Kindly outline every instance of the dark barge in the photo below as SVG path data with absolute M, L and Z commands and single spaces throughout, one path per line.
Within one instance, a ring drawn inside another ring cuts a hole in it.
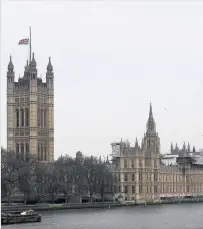
M 9 224 L 26 223 L 37 222 L 41 222 L 41 215 L 36 212 L 33 210 L 25 210 L 27 211 L 19 212 L 2 212 L 1 215 L 1 223 L 2 225 Z

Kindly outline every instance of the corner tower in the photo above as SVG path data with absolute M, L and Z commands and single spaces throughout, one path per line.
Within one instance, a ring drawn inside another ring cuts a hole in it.
M 11 57 L 8 67 L 7 78 L 7 150 L 15 153 L 17 157 L 27 161 L 32 155 L 39 161 L 52 162 L 54 161 L 54 79 L 53 68 L 50 59 L 47 67 L 46 82 L 43 82 L 41 78 L 38 78 L 35 57 L 33 52 L 32 59 L 26 64 L 23 77 L 19 78 L 16 83 L 15 80 L 14 68 Z

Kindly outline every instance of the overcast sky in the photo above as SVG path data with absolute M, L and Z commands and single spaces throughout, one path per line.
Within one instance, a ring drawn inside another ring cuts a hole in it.
M 161 153 L 169 151 L 171 141 L 182 146 L 184 142 L 189 142 L 198 149 L 203 147 L 203 3 L 199 2 L 180 1 L 176 3 L 143 1 L 144 3 L 137 1 L 48 1 L 35 2 L 17 1 L 2 1 L 1 11 L 1 145 L 6 146 L 6 73 L 10 54 L 12 54 L 16 79 L 23 74 L 28 52 L 28 46 L 17 46 L 18 41 L 29 36 L 29 26 L 32 26 L 32 44 L 38 68 L 38 75 L 45 79 L 46 68 L 49 56 L 51 56 L 55 75 L 55 158 L 62 154 L 74 155 L 79 150 L 85 154 L 106 155 L 111 153 L 110 143 L 122 139 L 129 139 L 133 145 L 137 136 L 140 143 L 144 134 L 149 111 L 149 103 L 152 102 L 153 111 L 161 143 Z

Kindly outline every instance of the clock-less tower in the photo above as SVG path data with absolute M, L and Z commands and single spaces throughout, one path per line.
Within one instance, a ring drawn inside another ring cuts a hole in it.
M 34 156 L 38 161 L 53 162 L 54 160 L 54 79 L 53 68 L 50 57 L 47 67 L 46 79 L 45 83 L 38 77 L 35 58 L 33 52 L 32 59 L 26 64 L 23 76 L 16 81 L 15 80 L 14 66 L 11 57 L 8 65 L 7 78 L 7 151 L 15 153 L 16 157 L 26 160 Z

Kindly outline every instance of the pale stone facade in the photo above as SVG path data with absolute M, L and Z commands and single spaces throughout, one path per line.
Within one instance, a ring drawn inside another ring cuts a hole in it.
M 116 178 L 115 181 L 114 192 L 118 194 L 117 197 L 122 193 L 126 200 L 147 201 L 157 201 L 164 197 L 170 196 L 177 197 L 189 195 L 203 195 L 203 164 L 199 164 L 186 152 L 180 151 L 182 152 L 178 158 L 178 163 L 174 166 L 166 166 L 162 164 L 160 152 L 160 140 L 156 131 L 156 125 L 153 116 L 151 104 L 147 126 L 147 130 L 142 141 L 141 146 L 138 145 L 138 141 L 136 140 L 135 146 L 131 147 L 128 141 L 126 142 L 122 142 L 112 143 L 112 160 L 113 172 Z
M 29 61 L 25 67 L 24 76 L 15 82 L 14 66 L 11 57 L 8 65 L 7 80 L 7 150 L 15 153 L 17 157 L 20 157 L 25 160 L 29 158 L 29 155 L 35 156 L 40 161 L 54 162 L 54 78 L 53 69 L 50 58 L 47 68 L 46 78 L 46 82 L 43 82 L 41 78 L 38 78 L 35 58 L 33 52 L 32 60 Z

